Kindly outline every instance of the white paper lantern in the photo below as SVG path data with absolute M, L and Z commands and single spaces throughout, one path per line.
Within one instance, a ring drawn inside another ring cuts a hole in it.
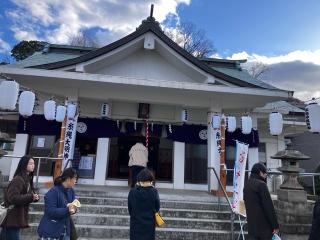
M 66 114 L 66 110 L 67 110 L 65 106 L 59 105 L 58 107 L 57 105 L 56 117 L 57 118 L 55 118 L 57 122 L 63 122 L 65 118 Z
M 249 116 L 242 116 L 241 119 L 241 123 L 242 133 L 245 134 L 250 134 L 252 129 L 252 118 Z
M 283 127 L 283 118 L 281 113 L 277 112 L 271 112 L 269 116 L 269 126 L 270 134 L 274 136 L 280 135 L 282 133 Z
M 35 101 L 35 95 L 33 92 L 29 91 L 24 91 L 20 94 L 19 101 L 19 111 L 20 115 L 25 116 L 30 116 L 34 113 L 33 112 Z
M 9 81 L 5 80 L 0 83 L 0 107 L 1 109 L 10 110 L 14 110 L 16 106 L 17 101 L 19 92 L 19 85 L 18 83 L 14 81 Z
M 212 128 L 215 129 L 220 129 L 221 121 L 221 116 L 217 114 L 214 114 L 212 117 Z
M 56 110 L 56 102 L 52 100 L 49 100 L 44 103 L 44 115 L 46 120 L 55 120 Z
M 101 109 L 101 117 L 105 118 L 109 117 L 110 109 L 110 107 L 108 103 L 103 103 Z
M 188 113 L 189 112 L 185 109 L 184 108 L 181 112 L 181 121 L 183 122 L 187 122 L 189 118 Z
M 305 109 L 305 113 L 306 121 L 307 126 L 310 132 L 317 133 L 319 133 L 320 131 L 320 107 L 317 103 L 313 102 L 313 103 L 308 104 Z
M 233 116 L 228 116 L 227 119 L 227 131 L 230 132 L 234 132 L 236 129 L 236 118 Z
M 77 106 L 75 104 L 71 104 L 71 103 L 67 105 L 67 117 L 70 118 L 74 118 L 76 114 Z

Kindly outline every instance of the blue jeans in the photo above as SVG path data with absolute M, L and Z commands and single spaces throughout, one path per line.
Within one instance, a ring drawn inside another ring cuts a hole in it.
M 0 239 L 7 240 L 20 240 L 20 228 L 10 227 L 3 227 L 2 229 L 1 236 L 2 238 Z

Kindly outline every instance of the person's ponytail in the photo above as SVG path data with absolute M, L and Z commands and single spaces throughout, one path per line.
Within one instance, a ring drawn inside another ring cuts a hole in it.
M 63 181 L 62 176 L 57 177 L 54 181 L 54 185 L 56 185 L 54 186 L 61 185 Z

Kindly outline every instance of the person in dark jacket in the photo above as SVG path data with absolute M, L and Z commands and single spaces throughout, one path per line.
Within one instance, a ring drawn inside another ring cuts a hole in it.
M 44 215 L 42 218 L 38 227 L 38 231 L 39 239 L 44 240 L 48 239 L 53 240 L 70 240 L 72 223 L 70 215 L 74 214 L 76 211 L 76 207 L 72 203 L 75 199 L 75 193 L 73 189 L 78 177 L 76 170 L 72 168 L 68 168 L 63 171 L 61 176 L 57 178 L 54 182 L 55 186 L 49 190 L 46 194 L 44 198 L 45 202 L 45 206 Z
M 309 238 L 309 240 L 318 240 L 320 237 L 320 199 L 318 199 L 315 204 L 313 211 L 313 217 L 311 230 Z
M 5 196 L 5 203 L 6 207 L 10 207 L 10 211 L 9 209 L 6 217 L 1 225 L 2 228 L 1 237 L 2 240 L 20 240 L 20 229 L 29 227 L 28 224 L 28 219 L 29 207 L 30 203 L 34 202 L 39 200 L 39 195 L 35 193 L 33 182 L 33 175 L 35 163 L 32 157 L 26 155 L 21 158 L 19 162 L 13 178 L 9 184 Z
M 160 207 L 160 203 L 159 196 L 157 190 L 153 187 L 154 178 L 151 172 L 146 168 L 140 172 L 137 177 L 137 183 L 135 187 L 130 190 L 128 197 L 128 208 L 130 216 L 130 240 L 155 240 L 155 213 L 159 211 Z
M 265 166 L 260 163 L 256 163 L 252 168 L 250 177 L 246 183 L 244 187 L 244 200 L 246 209 L 247 217 L 249 239 L 260 240 L 271 240 L 273 234 L 279 232 L 279 226 L 277 218 L 271 197 L 267 187 L 266 181 L 267 177 L 267 170 Z

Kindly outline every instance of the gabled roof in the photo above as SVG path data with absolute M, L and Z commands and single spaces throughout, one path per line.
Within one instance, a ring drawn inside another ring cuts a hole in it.
M 96 48 L 76 46 L 65 45 L 51 44 L 47 43 L 44 47 L 42 51 L 36 52 L 32 55 L 25 59 L 17 62 L 13 64 L 10 65 L 13 67 L 18 67 L 25 68 L 30 67 L 57 62 L 72 59 L 78 57 L 96 49 Z
M 237 86 L 243 87 L 262 88 L 271 89 L 265 85 L 257 84 L 256 82 L 243 80 L 229 74 L 223 71 L 215 69 L 209 66 L 204 62 L 198 59 L 192 55 L 182 48 L 168 37 L 162 30 L 159 23 L 152 17 L 148 17 L 134 32 L 121 39 L 103 47 L 89 52 L 81 56 L 52 63 L 43 64 L 30 67 L 34 68 L 47 69 L 49 70 L 62 68 L 75 65 L 95 58 L 105 54 L 118 48 L 145 34 L 150 31 L 156 35 L 160 39 L 176 52 L 192 63 L 199 68 L 207 73 Z

